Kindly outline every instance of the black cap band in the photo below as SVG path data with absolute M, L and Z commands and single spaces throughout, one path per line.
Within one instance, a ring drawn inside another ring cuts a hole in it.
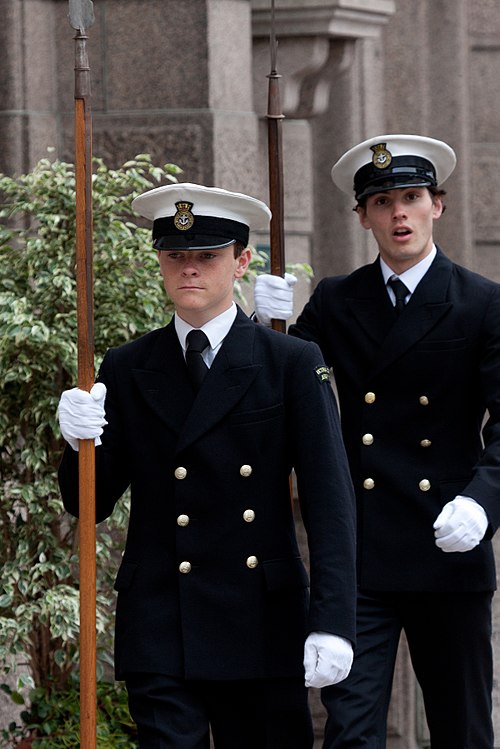
M 158 250 L 165 249 L 178 249 L 183 250 L 224 247 L 235 241 L 240 242 L 246 247 L 249 239 L 249 227 L 237 221 L 228 219 L 196 215 L 193 227 L 186 230 L 178 229 L 174 222 L 174 216 L 155 219 L 153 226 L 153 247 Z
M 386 169 L 377 168 L 373 163 L 366 164 L 357 171 L 354 178 L 354 190 L 356 199 L 360 199 L 376 192 L 399 188 L 422 186 L 436 186 L 437 182 L 435 170 L 433 164 L 425 158 L 409 155 L 392 157 L 390 164 Z

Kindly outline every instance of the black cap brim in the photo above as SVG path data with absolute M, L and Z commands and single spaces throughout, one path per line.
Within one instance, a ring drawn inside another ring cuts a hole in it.
M 354 191 L 356 199 L 359 200 L 376 193 L 394 189 L 413 187 L 436 186 L 437 182 L 434 167 L 428 160 L 415 156 L 407 156 L 393 157 L 390 166 L 385 169 L 376 168 L 372 163 L 367 164 L 357 171 L 354 178 Z
M 229 240 L 225 237 L 206 236 L 194 234 L 192 237 L 167 235 L 159 237 L 153 241 L 153 248 L 160 251 L 165 250 L 175 250 L 184 251 L 189 250 L 222 249 L 236 243 L 234 239 Z
M 249 236 L 249 227 L 242 223 L 233 220 L 206 216 L 197 216 L 192 229 L 179 229 L 173 217 L 166 217 L 155 220 L 153 226 L 153 247 L 158 250 L 172 249 L 183 250 L 212 249 L 220 249 L 228 246 L 235 242 L 239 242 L 247 247 Z

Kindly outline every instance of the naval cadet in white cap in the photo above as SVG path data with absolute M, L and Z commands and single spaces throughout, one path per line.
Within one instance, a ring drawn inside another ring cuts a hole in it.
M 108 517 L 126 488 L 131 487 L 131 511 L 127 540 L 115 586 L 118 591 L 115 642 L 116 678 L 125 680 L 141 749 L 209 749 L 211 731 L 216 749 L 310 749 L 314 741 L 306 687 L 336 683 L 347 676 L 352 661 L 355 626 L 355 500 L 329 376 L 318 346 L 255 325 L 233 301 L 233 283 L 244 275 L 250 261 L 249 232 L 268 229 L 270 210 L 251 196 L 185 183 L 158 187 L 133 200 L 135 211 L 153 222 L 153 239 L 165 288 L 176 309 L 171 323 L 105 354 L 97 382 L 90 394 L 76 388 L 62 394 L 59 406 L 60 430 L 68 442 L 58 476 L 66 510 L 78 516 L 78 440 L 96 439 L 96 501 L 98 522 Z M 295 468 L 303 517 L 308 536 L 310 580 L 299 552 L 289 491 L 291 469 Z
M 322 698 L 328 712 L 324 749 L 380 749 L 386 745 L 387 717 L 395 660 L 402 630 L 406 636 L 415 673 L 422 689 L 432 749 L 493 749 L 491 605 L 495 582 L 495 568 L 491 539 L 500 522 L 500 286 L 452 262 L 434 242 L 432 229 L 444 210 L 442 185 L 455 168 L 454 150 L 441 140 L 413 135 L 388 134 L 375 136 L 351 148 L 334 164 L 331 174 L 335 185 L 353 198 L 361 227 L 372 232 L 380 252 L 375 261 L 346 276 L 322 279 L 289 333 L 317 343 L 334 375 L 338 392 L 344 439 L 357 498 L 358 560 L 357 644 L 352 672 L 344 682 L 323 689 Z M 285 279 L 258 277 L 255 296 L 257 317 L 265 322 L 292 308 L 292 289 Z

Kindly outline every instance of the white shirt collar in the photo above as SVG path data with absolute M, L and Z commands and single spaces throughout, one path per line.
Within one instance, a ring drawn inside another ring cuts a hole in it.
M 433 245 L 431 251 L 424 259 L 401 274 L 396 274 L 386 263 L 380 256 L 380 263 L 385 285 L 391 277 L 396 277 L 403 281 L 411 294 L 413 294 L 418 284 L 429 269 L 437 253 L 436 245 Z
M 201 329 L 208 337 L 210 344 L 210 350 L 207 351 L 207 364 L 210 366 L 223 341 L 235 320 L 237 313 L 237 308 L 234 301 L 229 308 L 202 326 Z M 174 318 L 175 329 L 184 352 L 186 351 L 186 336 L 194 328 L 175 313 Z

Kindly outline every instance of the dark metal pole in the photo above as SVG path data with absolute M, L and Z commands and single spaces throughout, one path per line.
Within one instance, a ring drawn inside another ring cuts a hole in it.
M 271 262 L 271 274 L 283 276 L 285 272 L 284 213 L 283 159 L 282 148 L 282 121 L 284 117 L 281 111 L 279 81 L 281 77 L 277 72 L 277 42 L 275 32 L 275 15 L 274 0 L 271 0 L 271 21 L 270 40 L 271 70 L 268 76 L 269 81 L 268 90 L 268 109 L 267 113 L 268 127 L 269 192 L 272 217 L 270 226 Z M 286 323 L 282 320 L 272 320 L 272 328 L 285 333 Z
M 76 260 L 78 363 L 78 387 L 90 391 L 94 381 L 93 275 L 92 168 L 92 128 L 90 98 L 90 71 L 86 46 L 87 38 L 85 31 L 94 21 L 92 0 L 69 0 L 69 15 L 71 26 L 77 30 L 75 37 L 75 165 L 76 187 Z M 93 440 L 81 440 L 79 447 L 79 523 L 80 547 L 80 749 L 95 749 L 96 745 L 96 555 L 95 492 L 95 450 Z

